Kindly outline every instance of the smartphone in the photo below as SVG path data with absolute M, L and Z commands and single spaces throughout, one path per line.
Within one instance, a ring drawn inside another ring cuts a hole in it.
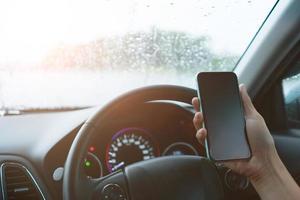
M 239 91 L 237 76 L 232 72 L 200 72 L 197 76 L 198 95 L 200 103 L 200 109 L 203 113 L 204 121 L 203 127 L 207 128 L 207 137 L 205 142 L 205 146 L 207 155 L 211 160 L 218 161 L 249 159 L 251 156 L 251 151 L 247 137 L 246 130 L 246 126 L 243 108 Z

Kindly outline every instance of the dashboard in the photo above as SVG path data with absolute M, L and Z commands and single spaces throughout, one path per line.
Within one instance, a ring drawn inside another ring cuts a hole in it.
M 158 103 L 147 103 L 141 108 L 130 112 L 130 117 L 125 113 L 118 113 L 118 116 L 102 130 L 98 130 L 99 134 L 93 139 L 87 150 L 87 157 L 83 164 L 86 171 L 87 175 L 93 178 L 98 178 L 106 175 L 133 163 L 140 161 L 162 156 L 189 155 L 204 155 L 203 149 L 195 139 L 195 130 L 192 124 L 193 114 L 174 104 Z
M 192 123 L 193 114 L 193 109 L 188 105 L 182 105 L 172 102 L 150 102 L 129 109 L 121 108 L 104 123 L 91 140 L 86 151 L 86 156 L 82 163 L 82 166 L 88 178 L 93 179 L 103 177 L 120 169 L 129 164 L 162 156 L 175 156 L 186 155 L 205 156 L 205 149 L 197 141 L 195 137 L 195 130 Z M 0 146 L 0 167 L 5 163 L 16 163 L 25 167 L 43 195 L 47 199 L 62 199 L 62 178 L 65 162 L 72 143 L 83 123 L 91 116 L 97 112 L 98 108 L 91 108 L 82 110 L 61 112 L 35 113 L 16 116 L 9 116 L 0 118 L 1 135 Z M 299 177 L 299 165 L 295 163 L 299 155 L 294 153 L 300 144 L 299 137 L 291 138 L 283 136 L 282 134 L 276 133 L 274 137 L 279 153 L 291 172 L 295 177 Z M 241 193 L 236 193 L 236 190 L 226 189 L 231 199 L 240 199 L 246 196 L 256 199 L 256 194 L 253 188 L 249 187 Z M 236 182 L 237 178 L 233 176 L 233 181 Z M 221 172 L 226 175 L 227 171 Z
M 91 141 L 86 150 L 86 157 L 82 164 L 87 177 L 94 179 L 105 176 L 129 164 L 140 161 L 162 156 L 196 155 L 205 156 L 205 149 L 198 143 L 195 137 L 195 130 L 192 123 L 193 114 L 193 110 L 190 106 L 177 104 L 172 102 L 154 102 L 144 104 L 136 107 L 130 110 L 122 109 L 106 123 L 102 127 Z M 19 159 L 12 157 L 8 160 L 24 163 L 31 171 L 33 175 L 41 179 L 41 190 L 48 190 L 44 193 L 55 199 L 62 199 L 62 177 L 64 166 L 69 149 L 80 128 L 84 122 L 98 110 L 98 108 L 92 108 L 76 111 L 52 113 L 39 113 L 20 116 L 5 117 L 0 119 L 0 125 L 3 125 L 3 131 L 6 142 L 0 145 L 0 152 L 4 154 L 13 154 L 21 158 Z M 15 140 L 16 137 L 25 138 L 21 140 Z

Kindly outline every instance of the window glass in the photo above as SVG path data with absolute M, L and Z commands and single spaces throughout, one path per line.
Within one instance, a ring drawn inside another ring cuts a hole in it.
M 293 124 L 298 124 L 298 122 L 300 126 L 300 62 L 298 62 L 296 66 L 293 69 L 287 76 L 287 77 L 283 79 L 282 83 L 284 95 L 285 107 L 288 120 L 290 125 L 293 126 Z
M 7 0 L 0 2 L 0 109 L 38 109 L 67 108 L 91 106 L 102 104 L 127 91 L 140 87 L 157 84 L 170 84 L 191 87 L 195 86 L 195 74 L 201 71 L 232 71 L 245 50 L 263 22 L 266 18 L 277 0 L 264 1 L 260 0 Z

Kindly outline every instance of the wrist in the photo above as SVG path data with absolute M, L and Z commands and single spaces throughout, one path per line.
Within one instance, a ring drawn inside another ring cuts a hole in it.
M 259 159 L 262 161 L 259 161 L 259 162 L 256 173 L 252 174 L 249 178 L 253 185 L 254 184 L 263 184 L 270 181 L 270 179 L 273 179 L 273 177 L 277 177 L 280 173 L 285 167 L 281 161 L 278 154 L 277 155 L 277 151 L 275 149 L 271 151 L 263 156 L 264 157 Z
M 267 200 L 271 199 L 273 200 L 277 199 L 284 200 L 289 199 L 287 200 L 297 199 L 300 195 L 300 190 L 298 186 L 280 159 L 275 149 L 274 153 L 267 155 L 264 160 L 260 169 L 256 175 L 249 177 L 252 184 L 262 199 L 266 199 Z

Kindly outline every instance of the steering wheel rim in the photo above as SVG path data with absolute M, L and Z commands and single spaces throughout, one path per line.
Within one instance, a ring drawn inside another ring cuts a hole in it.
M 125 93 L 97 111 L 96 114 L 86 121 L 76 136 L 72 144 L 66 160 L 63 181 L 63 198 L 68 200 L 81 199 L 91 199 L 95 192 L 95 188 L 99 188 L 99 185 L 105 178 L 97 180 L 89 180 L 84 175 L 82 164 L 89 142 L 92 136 L 97 134 L 97 130 L 101 129 L 102 123 L 108 116 L 124 106 L 129 107 L 133 107 L 139 104 L 156 100 L 168 100 L 177 101 L 190 104 L 193 97 L 197 95 L 196 90 L 189 88 L 180 86 L 168 85 L 160 85 L 154 86 L 144 87 Z M 220 182 L 215 184 L 219 184 L 217 190 L 221 194 L 218 196 L 222 196 L 220 188 Z M 132 172 L 132 168 L 123 170 L 125 172 Z M 200 160 L 205 165 L 212 165 L 206 163 L 207 161 Z M 174 161 L 174 163 L 178 163 L 179 166 L 181 162 Z

